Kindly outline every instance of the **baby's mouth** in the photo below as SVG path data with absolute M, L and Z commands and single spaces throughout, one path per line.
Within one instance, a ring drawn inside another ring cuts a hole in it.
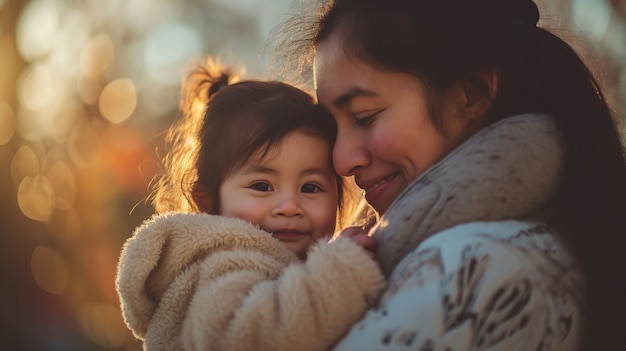
M 272 236 L 277 239 L 281 241 L 293 241 L 300 240 L 303 236 L 307 236 L 308 234 L 299 230 L 281 229 L 282 230 L 278 230 L 272 231 Z

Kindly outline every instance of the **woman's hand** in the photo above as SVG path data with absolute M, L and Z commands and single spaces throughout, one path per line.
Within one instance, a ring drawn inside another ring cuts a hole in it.
M 372 237 L 368 236 L 364 229 L 356 226 L 344 228 L 338 237 L 345 237 L 349 238 L 358 245 L 363 248 L 370 257 L 375 261 L 377 261 L 376 253 L 377 241 Z

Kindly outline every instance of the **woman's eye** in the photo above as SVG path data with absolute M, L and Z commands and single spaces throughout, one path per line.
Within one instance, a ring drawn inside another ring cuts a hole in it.
M 253 190 L 265 192 L 273 190 L 270 184 L 269 184 L 265 182 L 257 182 L 253 184 L 248 188 L 254 189 Z
M 319 186 L 315 184 L 311 183 L 306 183 L 308 184 L 303 185 L 301 189 L 302 192 L 305 193 L 315 193 L 323 191 L 321 190 L 323 189 Z
M 356 124 L 360 126 L 366 126 L 370 125 L 373 119 L 374 115 L 369 116 L 356 119 Z
M 382 109 L 372 114 L 363 116 L 364 117 L 355 116 L 356 122 L 357 125 L 362 126 L 367 126 L 371 125 L 374 121 L 376 116 L 380 113 L 384 111 L 386 109 Z

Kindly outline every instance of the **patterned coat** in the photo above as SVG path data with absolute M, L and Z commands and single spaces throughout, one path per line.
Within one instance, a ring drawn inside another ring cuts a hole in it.
M 301 262 L 293 253 L 269 234 L 241 220 L 203 214 L 168 213 L 155 216 L 144 223 L 124 245 L 119 263 L 116 286 L 121 302 L 125 322 L 137 337 L 144 341 L 144 349 L 149 351 L 164 350 L 260 350 L 326 350 L 337 342 L 377 299 L 384 286 L 384 278 L 375 262 L 358 246 L 349 239 L 340 238 L 332 243 L 320 242 L 312 247 L 305 262 Z
M 381 298 L 380 304 L 366 315 L 334 349 L 343 351 L 392 350 L 493 350 L 576 350 L 580 348 L 584 319 L 585 283 L 576 262 L 563 242 L 562 235 L 546 224 L 550 217 L 550 202 L 558 186 L 563 159 L 563 151 L 556 125 L 550 117 L 543 115 L 521 115 L 505 119 L 479 132 L 416 180 L 398 197 L 380 221 L 373 236 L 379 240 L 378 256 L 384 273 L 388 278 L 388 287 Z

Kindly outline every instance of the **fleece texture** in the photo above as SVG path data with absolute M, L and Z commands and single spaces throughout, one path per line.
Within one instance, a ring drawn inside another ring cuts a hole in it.
M 124 245 L 119 262 L 116 284 L 125 321 L 136 337 L 144 341 L 144 350 L 327 350 L 375 303 L 385 285 L 384 279 L 377 264 L 358 246 L 348 239 L 341 238 L 331 243 L 320 242 L 313 247 L 305 262 L 300 261 L 293 253 L 268 233 L 244 221 L 205 214 L 177 213 L 173 212 L 154 216 L 142 224 Z

